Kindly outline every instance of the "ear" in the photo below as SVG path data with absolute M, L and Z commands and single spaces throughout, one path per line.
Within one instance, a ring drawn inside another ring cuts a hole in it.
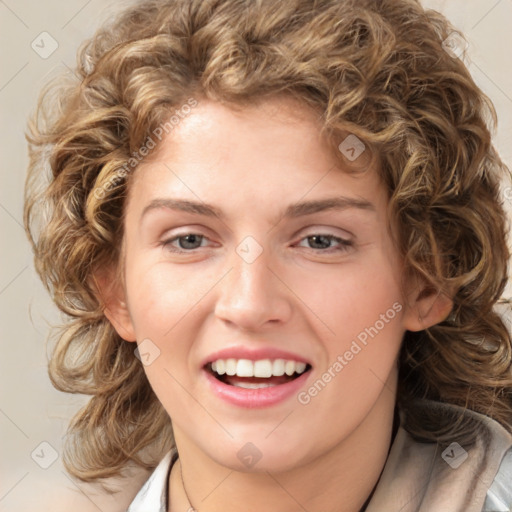
M 445 320 L 453 309 L 453 301 L 450 296 L 440 290 L 436 289 L 431 285 L 424 283 L 420 283 L 416 279 L 414 289 L 410 291 L 407 302 L 403 319 L 404 327 L 410 331 L 421 331 L 439 323 Z
M 121 338 L 132 343 L 136 341 L 135 331 L 127 305 L 126 300 L 126 295 L 123 286 L 115 277 L 115 272 L 111 269 L 106 270 L 104 269 L 95 273 L 92 277 L 94 286 L 104 307 L 103 312 Z

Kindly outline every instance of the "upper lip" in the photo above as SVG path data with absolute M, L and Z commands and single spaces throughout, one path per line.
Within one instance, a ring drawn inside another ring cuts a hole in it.
M 311 364 L 307 359 L 295 353 L 278 349 L 273 347 L 252 349 L 242 346 L 234 346 L 220 350 L 211 354 L 204 359 L 201 366 L 203 367 L 212 362 L 221 359 L 247 359 L 253 361 L 267 359 L 280 359 L 291 360 L 308 364 Z

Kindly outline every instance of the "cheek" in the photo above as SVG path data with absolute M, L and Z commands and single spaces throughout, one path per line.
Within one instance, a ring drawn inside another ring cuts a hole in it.
M 126 285 L 129 298 L 130 313 L 136 336 L 138 341 L 146 344 L 151 354 L 156 354 L 150 365 L 145 365 L 145 371 L 151 384 L 156 391 L 165 390 L 164 396 L 178 396 L 182 391 L 178 383 L 188 379 L 188 373 L 194 369 L 188 367 L 194 340 L 198 337 L 204 318 L 205 307 L 212 311 L 212 306 L 208 299 L 208 293 L 218 279 L 214 274 L 209 277 L 199 270 L 193 272 L 163 263 L 148 262 L 135 257 L 130 261 L 131 267 L 127 267 Z
M 171 271 L 171 267 L 162 262 L 158 263 L 147 262 L 142 259 L 138 260 L 134 258 L 131 267 L 127 273 L 127 289 L 130 300 L 130 310 L 136 333 L 138 338 L 152 335 L 160 339 L 167 338 L 178 323 L 193 310 L 194 304 L 198 303 L 207 293 L 211 285 L 200 272 L 192 274 L 178 268 Z
M 326 368 L 338 377 L 333 388 L 338 386 L 355 391 L 354 397 L 366 391 L 370 394 L 375 393 L 388 378 L 398 355 L 404 332 L 402 325 L 403 304 L 395 268 L 389 264 L 387 259 L 381 257 L 352 266 L 349 272 L 340 272 L 336 279 L 325 280 L 323 299 L 318 291 L 311 297 L 319 305 L 324 304 L 318 315 L 329 328 L 329 334 L 323 336 L 327 357 Z
M 330 335 L 338 339 L 345 339 L 355 337 L 359 332 L 373 325 L 390 309 L 389 316 L 396 320 L 398 307 L 392 308 L 395 303 L 401 304 L 402 300 L 400 291 L 393 268 L 388 267 L 385 260 L 368 263 L 364 262 L 338 267 L 335 272 L 317 273 L 314 279 L 308 278 L 296 283 L 295 289 L 299 291 L 301 297 L 305 297 L 305 303 L 318 317 L 324 325 L 328 327 Z M 395 325 L 400 322 L 393 321 Z
M 307 406 L 312 418 L 324 418 L 326 414 L 331 419 L 333 430 L 346 428 L 351 421 L 356 421 L 367 413 L 382 392 L 394 395 L 394 380 L 396 376 L 396 362 L 404 332 L 401 321 L 403 308 L 399 291 L 390 273 L 373 272 L 367 268 L 344 276 L 329 287 L 330 299 L 324 301 L 329 309 L 323 311 L 323 318 L 333 332 L 322 336 L 326 357 L 314 380 L 298 398 L 299 403 Z M 333 409 L 337 414 L 330 414 Z

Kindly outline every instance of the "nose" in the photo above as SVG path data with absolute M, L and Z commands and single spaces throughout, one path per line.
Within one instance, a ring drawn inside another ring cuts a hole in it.
M 255 331 L 287 322 L 292 315 L 292 294 L 279 273 L 277 265 L 273 265 L 268 256 L 268 251 L 264 250 L 254 261 L 250 262 L 235 252 L 230 260 L 230 270 L 219 284 L 219 294 L 215 308 L 215 316 L 227 324 L 244 331 Z

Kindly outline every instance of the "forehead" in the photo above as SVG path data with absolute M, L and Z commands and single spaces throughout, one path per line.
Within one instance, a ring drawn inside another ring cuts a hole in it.
M 186 195 L 195 201 L 219 195 L 236 203 L 236 197 L 246 195 L 253 197 L 264 197 L 274 191 L 286 192 L 282 199 L 298 200 L 302 196 L 337 189 L 349 188 L 357 195 L 374 196 L 382 188 L 378 182 L 376 171 L 371 168 L 359 173 L 347 172 L 339 155 L 335 155 L 332 148 L 321 135 L 321 122 L 319 114 L 308 106 L 288 97 L 273 97 L 246 107 L 226 105 L 209 100 L 200 100 L 195 108 L 176 125 L 147 159 L 140 164 L 130 185 L 129 197 L 146 201 L 157 193 Z
M 175 125 L 156 150 L 142 165 L 143 167 L 159 156 L 167 156 L 179 154 L 182 148 L 188 158 L 192 157 L 191 150 L 195 149 L 195 156 L 201 156 L 200 149 L 208 146 L 210 155 L 214 152 L 217 157 L 234 157 L 242 151 L 253 158 L 264 143 L 266 150 L 272 149 L 271 157 L 281 153 L 284 158 L 292 159 L 296 154 L 287 153 L 292 146 L 295 150 L 300 146 L 300 155 L 317 153 L 320 145 L 324 151 L 329 152 L 326 143 L 320 136 L 321 125 L 319 113 L 307 105 L 287 96 L 276 96 L 266 99 L 259 99 L 253 104 L 246 106 L 235 104 L 225 104 L 201 98 L 197 105 Z

